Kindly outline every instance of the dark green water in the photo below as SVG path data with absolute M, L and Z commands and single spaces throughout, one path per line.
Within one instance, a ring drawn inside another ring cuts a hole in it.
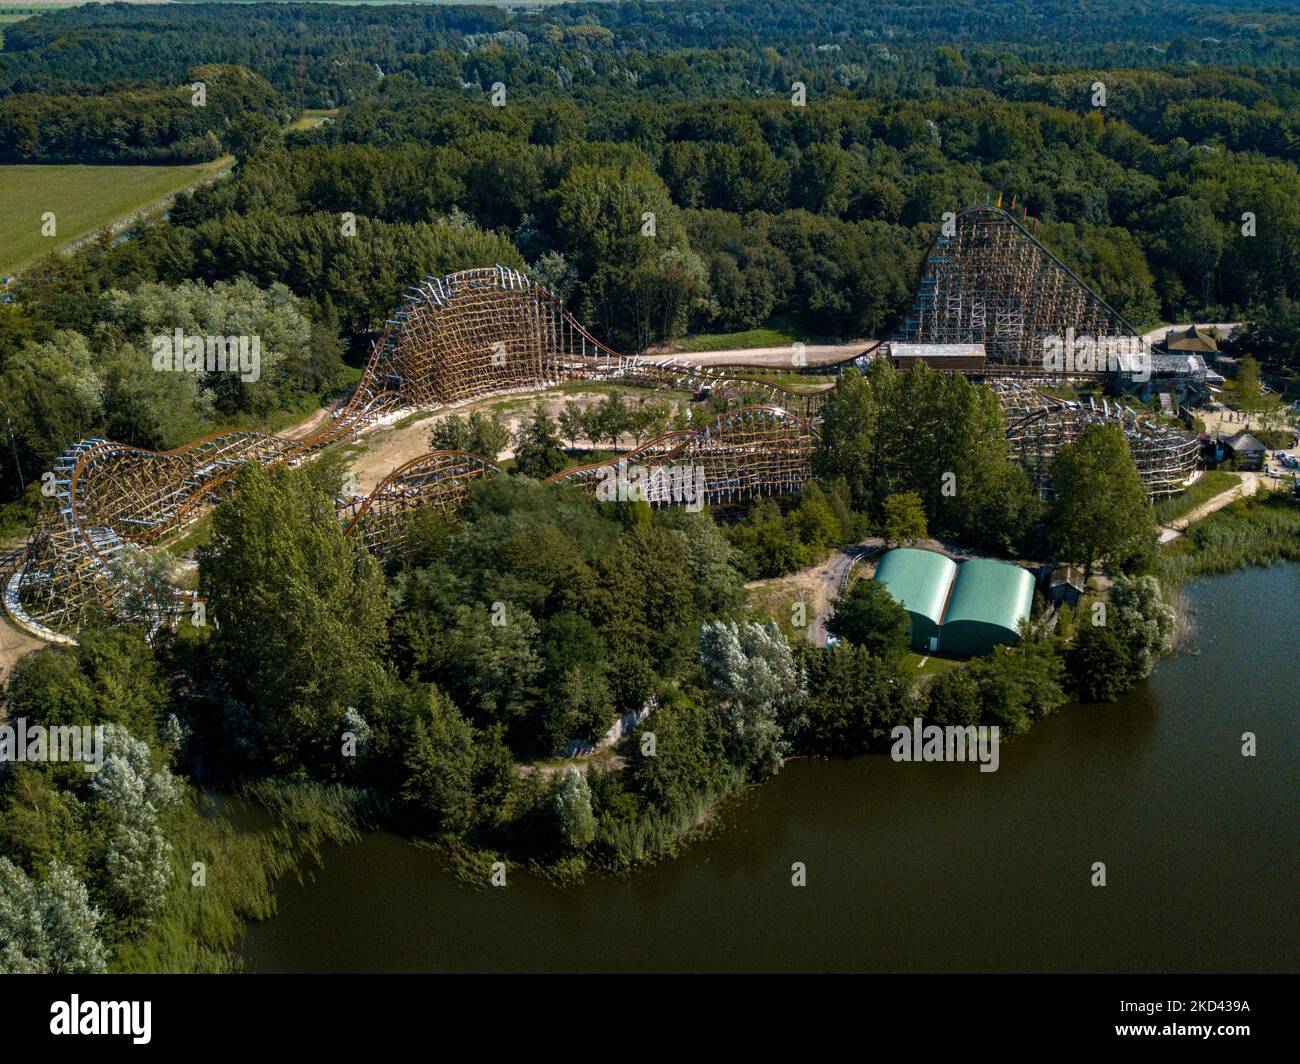
M 1198 631 L 1188 651 L 1164 661 L 1150 681 L 1113 706 L 1070 706 L 1003 748 L 1000 771 L 981 775 L 974 765 L 899 765 L 882 756 L 792 764 L 727 815 L 726 830 L 677 860 L 626 879 L 601 879 L 562 891 L 516 874 L 508 888 L 475 890 L 455 882 L 434 857 L 383 833 L 329 854 L 312 883 L 281 887 L 279 916 L 249 929 L 244 958 L 249 971 L 672 970 L 1238 971 L 1294 970 L 1299 953 L 1300 801 L 1296 770 L 1300 739 L 1300 565 L 1213 577 L 1187 589 Z M 1088 882 L 1093 861 L 1106 862 L 1108 886 L 1094 889 Z M 790 886 L 790 866 L 797 860 L 807 865 L 808 887 Z M 1240 755 L 1245 730 L 1258 736 L 1258 757 Z

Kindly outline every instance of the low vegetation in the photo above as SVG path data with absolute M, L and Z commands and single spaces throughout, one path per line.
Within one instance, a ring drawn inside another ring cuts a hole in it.
M 1205 472 L 1185 491 L 1158 501 L 1153 506 L 1155 518 L 1162 525 L 1168 524 L 1190 513 L 1217 496 L 1239 485 L 1242 481 L 1239 475 L 1224 470 L 1210 470 Z

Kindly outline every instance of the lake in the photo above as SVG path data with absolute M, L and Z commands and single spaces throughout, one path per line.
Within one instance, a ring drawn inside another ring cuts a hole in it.
M 534 970 L 539 971 L 1291 971 L 1300 955 L 1297 885 L 1300 881 L 1300 714 L 1297 621 L 1300 617 L 1300 565 L 1289 564 L 1204 579 L 1185 589 L 1197 631 L 1185 649 L 1161 663 L 1153 677 L 1113 705 L 1067 707 L 1002 748 L 1000 770 L 982 774 L 974 764 L 905 764 L 874 755 L 841 762 L 797 761 L 727 811 L 722 830 L 675 860 L 624 878 L 595 878 L 561 890 L 515 871 L 507 888 L 470 888 L 454 878 L 436 857 L 383 832 L 327 854 L 308 884 L 281 883 L 277 917 L 249 927 L 243 951 L 247 971 L 313 972 Z M 807 865 L 807 887 L 791 886 L 791 863 Z M 1257 735 L 1258 756 L 1242 757 L 1242 733 Z M 1107 886 L 1091 886 L 1091 865 L 1106 865 Z

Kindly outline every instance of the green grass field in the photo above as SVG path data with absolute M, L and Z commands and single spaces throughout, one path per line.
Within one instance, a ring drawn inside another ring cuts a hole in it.
M 962 666 L 963 662 L 949 658 L 942 658 L 918 654 L 909 650 L 905 658 L 906 666 L 919 676 L 929 676 Z
M 164 202 L 168 196 L 210 177 L 231 165 L 228 158 L 204 164 L 171 166 L 0 165 L 0 275 L 8 276 L 45 252 L 65 246 L 135 212 Z M 42 216 L 46 211 L 55 213 L 56 236 L 42 236 Z
M 675 341 L 672 346 L 673 350 L 699 352 L 752 348 L 789 346 L 798 341 L 810 344 L 836 343 L 836 340 L 815 334 L 788 320 L 775 317 L 764 326 L 744 331 L 728 333 L 694 334 L 683 337 Z
M 300 117 L 287 127 L 286 131 L 290 132 L 319 127 L 336 118 L 338 114 L 338 108 L 332 109 L 305 109 Z

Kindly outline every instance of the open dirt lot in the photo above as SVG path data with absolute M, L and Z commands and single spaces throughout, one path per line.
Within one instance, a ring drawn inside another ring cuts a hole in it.
M 700 366 L 736 364 L 769 366 L 773 368 L 793 368 L 796 350 L 793 344 L 780 346 L 697 352 L 660 353 L 651 351 L 646 356 L 650 361 L 674 362 Z M 819 345 L 804 345 L 802 351 L 808 367 L 833 362 L 865 353 L 876 341 L 863 339 L 841 344 Z
M 611 391 L 620 390 L 634 402 L 649 395 L 643 389 L 607 387 L 599 390 L 529 392 L 404 416 L 391 425 L 378 425 L 364 431 L 352 445 L 364 447 L 346 465 L 347 470 L 356 476 L 356 492 L 366 494 L 397 467 L 429 451 L 429 436 L 436 424 L 453 414 L 465 416 L 478 410 L 494 415 L 514 434 L 529 417 L 538 401 L 554 419 L 568 402 L 575 402 L 582 410 L 597 404 Z M 634 447 L 637 442 L 625 434 L 615 449 L 624 450 Z M 503 460 L 514 456 L 513 447 L 507 447 L 498 457 Z M 667 393 L 655 393 L 654 397 L 682 400 Z

